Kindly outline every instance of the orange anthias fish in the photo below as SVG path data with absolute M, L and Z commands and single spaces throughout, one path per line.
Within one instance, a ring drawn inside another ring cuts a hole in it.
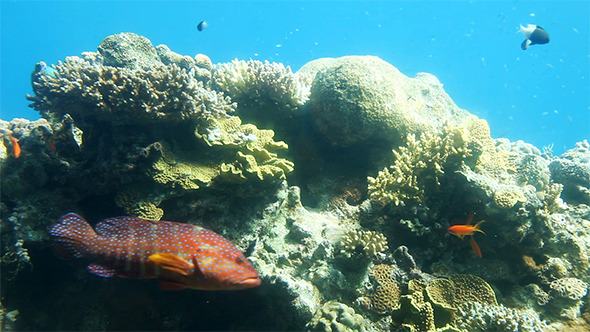
M 481 250 L 475 241 L 473 235 L 476 231 L 485 234 L 479 227 L 486 220 L 480 220 L 476 225 L 471 225 L 474 215 L 472 211 L 469 216 L 465 225 L 455 225 L 451 226 L 448 230 L 451 234 L 455 235 L 462 239 L 466 236 L 471 235 L 470 244 L 474 252 L 477 256 L 481 258 L 482 256 Z
M 15 158 L 19 158 L 21 154 L 21 149 L 20 145 L 17 140 L 13 136 L 9 136 L 10 141 L 11 141 L 13 152 L 13 154 Z
M 88 257 L 97 259 L 86 268 L 91 272 L 103 277 L 154 278 L 161 280 L 160 289 L 178 289 L 189 288 L 207 290 L 228 290 L 249 288 L 258 286 L 261 282 L 257 271 L 235 245 L 221 236 L 211 231 L 194 225 L 164 221 L 154 221 L 131 217 L 119 217 L 103 220 L 96 225 L 95 229 L 77 214 L 71 213 L 65 215 L 51 228 L 50 233 L 54 238 L 56 252 L 62 259 Z

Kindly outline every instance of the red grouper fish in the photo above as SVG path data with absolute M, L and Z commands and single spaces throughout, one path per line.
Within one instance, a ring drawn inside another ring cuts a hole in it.
M 164 221 L 154 221 L 131 217 L 119 217 L 103 220 L 96 225 L 95 229 L 77 214 L 71 213 L 65 215 L 51 228 L 50 233 L 54 238 L 56 252 L 62 259 L 87 257 L 97 259 L 87 267 L 89 271 L 102 277 L 155 278 L 161 280 L 160 289 L 178 289 L 189 288 L 207 290 L 230 290 L 257 287 L 261 282 L 257 272 L 244 255 L 236 246 L 221 236 L 209 230 L 194 225 Z

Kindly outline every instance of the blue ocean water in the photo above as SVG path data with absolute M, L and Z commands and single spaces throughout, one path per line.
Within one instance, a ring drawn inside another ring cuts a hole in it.
M 590 43 L 590 2 L 586 1 L 139 1 L 11 1 L 1 0 L 1 88 L 0 117 L 6 121 L 16 117 L 36 119 L 39 115 L 28 107 L 24 96 L 31 92 L 30 75 L 36 62 L 43 61 L 50 64 L 85 51 L 94 51 L 104 37 L 121 32 L 133 32 L 149 38 L 154 45 L 165 44 L 177 53 L 189 55 L 200 53 L 208 55 L 214 63 L 227 62 L 235 58 L 267 60 L 287 64 L 295 71 L 307 62 L 318 58 L 351 55 L 375 55 L 394 65 L 404 74 L 412 76 L 419 72 L 429 72 L 438 77 L 453 100 L 461 107 L 487 120 L 492 128 L 492 136 L 526 141 L 540 147 L 553 145 L 554 154 L 559 154 L 590 135 Z M 523 38 L 517 29 L 521 23 L 542 25 L 552 37 L 548 45 L 535 45 L 525 51 L 519 49 Z M 199 33 L 196 24 L 205 19 L 210 25 Z

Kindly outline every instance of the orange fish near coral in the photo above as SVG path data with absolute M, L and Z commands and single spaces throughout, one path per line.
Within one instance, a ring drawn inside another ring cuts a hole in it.
M 486 234 L 478 227 L 486 220 L 480 220 L 476 225 L 471 225 L 474 215 L 472 211 L 469 216 L 465 225 L 455 225 L 451 226 L 448 230 L 451 234 L 455 235 L 462 239 L 466 236 L 471 235 L 470 244 L 474 252 L 477 256 L 481 258 L 482 256 L 481 250 L 473 238 L 473 234 L 476 232 L 480 232 Z
M 19 158 L 21 154 L 21 149 L 20 145 L 17 140 L 13 136 L 9 136 L 10 141 L 11 141 L 13 152 L 13 154 L 15 158 Z
M 62 217 L 59 222 L 51 228 L 50 232 L 54 239 L 56 252 L 62 258 L 72 258 L 91 257 L 97 260 L 86 268 L 91 272 L 103 277 L 154 278 L 161 280 L 160 289 L 179 289 L 188 288 L 208 290 L 226 290 L 256 287 L 261 283 L 258 273 L 238 248 L 226 239 L 211 231 L 194 225 L 164 221 L 154 221 L 131 217 L 118 217 L 104 220 L 98 223 L 94 229 L 81 217 L 72 212 Z

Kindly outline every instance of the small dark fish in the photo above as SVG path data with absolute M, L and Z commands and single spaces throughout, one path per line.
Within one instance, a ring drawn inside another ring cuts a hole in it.
M 202 21 L 198 23 L 197 27 L 198 31 L 203 31 L 206 27 L 207 29 L 208 23 L 206 21 Z
M 524 35 L 526 39 L 522 42 L 521 46 L 522 50 L 527 50 L 529 46 L 537 44 L 545 44 L 549 43 L 550 39 L 548 33 L 540 26 L 534 25 L 529 23 L 527 27 L 521 25 L 520 30 Z

